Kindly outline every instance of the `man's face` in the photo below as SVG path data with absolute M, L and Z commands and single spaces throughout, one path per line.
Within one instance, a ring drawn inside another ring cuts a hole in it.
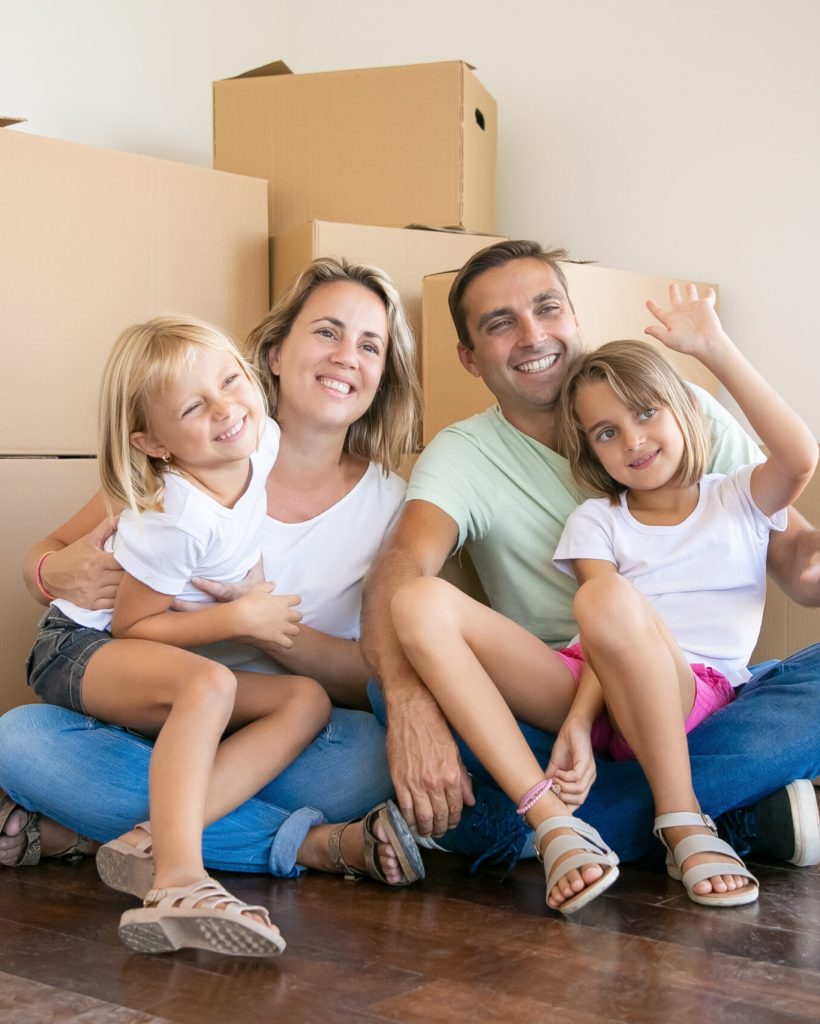
M 482 379 L 496 397 L 503 413 L 513 423 L 536 412 L 553 410 L 569 367 L 581 352 L 578 323 L 566 293 L 552 268 L 535 258 L 522 258 L 485 272 L 470 282 L 463 296 L 467 327 L 474 346 L 472 351 L 459 344 L 459 357 L 469 372 Z

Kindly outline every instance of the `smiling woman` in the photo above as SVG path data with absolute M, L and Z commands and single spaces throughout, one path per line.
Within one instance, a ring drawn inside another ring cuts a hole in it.
M 420 400 L 413 338 L 395 286 L 381 271 L 324 258 L 311 263 L 250 336 L 248 344 L 281 431 L 279 454 L 266 482 L 267 510 L 262 546 L 265 579 L 276 580 L 276 594 L 298 594 L 302 621 L 292 643 L 275 644 L 261 635 L 243 636 L 210 652 L 231 667 L 312 676 L 322 684 L 335 705 L 329 725 L 288 769 L 235 811 L 210 825 L 202 836 L 205 864 L 223 870 L 264 871 L 290 878 L 308 866 L 331 871 L 364 871 L 393 885 L 412 881 L 423 873 L 413 843 L 391 805 L 351 827 L 327 824 L 362 815 L 391 793 L 382 729 L 370 714 L 344 708 L 366 708 L 367 669 L 358 643 L 362 579 L 381 541 L 403 505 L 405 483 L 393 473 L 401 456 L 412 448 Z M 147 817 L 150 742 L 63 708 L 27 706 L 0 718 L 0 783 L 14 802 L 44 816 L 37 818 L 18 810 L 0 815 L 0 862 L 13 866 L 39 841 L 43 856 L 58 856 L 76 843 L 76 831 L 103 843 Z M 87 607 L 112 607 L 120 566 L 101 546 L 108 531 L 100 496 L 29 551 L 24 569 L 30 591 L 42 601 L 39 588 Z M 240 600 L 244 588 L 200 580 L 198 586 L 218 601 Z M 145 834 L 135 833 L 127 863 L 150 862 Z

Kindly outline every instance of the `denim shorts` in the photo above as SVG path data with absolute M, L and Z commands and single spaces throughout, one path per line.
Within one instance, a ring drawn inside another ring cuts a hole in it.
M 721 673 L 712 667 L 698 663 L 690 665 L 695 679 L 695 694 L 693 706 L 685 720 L 685 731 L 687 735 L 712 714 L 733 701 L 736 696 L 733 686 Z M 606 711 L 593 722 L 591 733 L 592 746 L 596 752 L 605 754 L 615 761 L 635 760 L 636 756 L 624 739 L 614 730 Z M 584 662 L 584 655 L 580 644 L 575 644 L 557 652 L 572 673 L 575 681 L 579 682 Z
M 82 680 L 89 660 L 102 646 L 113 639 L 110 633 L 75 623 L 57 608 L 51 607 L 41 622 L 38 634 L 26 663 L 27 680 L 37 697 L 44 702 L 85 714 L 82 698 Z

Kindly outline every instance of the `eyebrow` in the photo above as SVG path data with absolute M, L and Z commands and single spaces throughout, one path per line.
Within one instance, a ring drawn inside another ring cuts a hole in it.
M 330 316 L 320 316 L 310 323 L 315 324 L 323 321 L 328 322 L 337 327 L 343 330 L 346 326 L 345 323 L 337 318 Z M 377 332 L 368 330 L 362 331 L 362 336 L 378 340 L 383 342 L 382 336 Z
M 500 307 L 495 309 L 488 311 L 480 316 L 478 323 L 478 328 L 483 328 L 491 320 L 497 317 L 508 315 L 512 313 L 511 307 Z M 556 300 L 564 301 L 565 297 L 561 291 L 556 289 L 549 289 L 534 296 L 531 302 L 531 306 L 535 306 L 547 300 Z

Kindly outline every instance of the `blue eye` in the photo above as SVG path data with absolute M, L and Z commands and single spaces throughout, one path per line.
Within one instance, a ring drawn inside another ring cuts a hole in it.
M 596 435 L 596 441 L 603 442 L 610 440 L 615 437 L 616 433 L 615 428 L 605 428 Z
M 641 420 L 648 420 L 655 416 L 657 410 L 653 408 L 649 408 L 644 410 L 639 414 L 638 419 Z

